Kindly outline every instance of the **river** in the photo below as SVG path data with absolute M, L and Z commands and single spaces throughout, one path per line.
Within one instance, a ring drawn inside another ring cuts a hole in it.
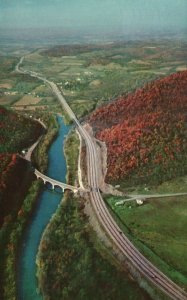
M 36 276 L 36 257 L 41 237 L 44 231 L 52 216 L 55 212 L 62 198 L 62 194 L 49 190 L 44 187 L 42 191 L 38 200 L 38 203 L 31 221 L 25 232 L 22 244 L 20 251 L 20 258 L 18 264 L 18 292 L 19 300 L 42 300 L 42 296 L 38 292 L 38 284 Z M 63 151 L 64 140 L 69 131 L 70 127 L 64 125 L 62 118 L 61 119 L 58 115 L 57 119 L 59 124 L 59 131 L 57 137 L 51 146 L 48 153 L 49 164 L 48 165 L 47 175 L 50 177 L 60 181 L 65 182 L 66 172 L 66 162 Z
M 18 300 L 42 300 L 43 298 L 38 291 L 38 283 L 36 275 L 37 269 L 36 262 L 36 258 L 40 241 L 43 233 L 52 216 L 55 212 L 62 199 L 63 195 L 59 193 L 49 190 L 45 186 L 39 197 L 37 205 L 31 221 L 26 229 L 20 251 L 20 257 L 18 263 L 18 282 L 17 280 L 18 288 Z M 63 151 L 64 142 L 65 136 L 69 133 L 70 127 L 64 125 L 62 118 L 57 117 L 59 125 L 59 131 L 57 137 L 51 146 L 48 153 L 48 157 L 49 161 L 47 173 L 48 176 L 63 182 L 65 182 L 66 178 L 66 162 Z M 127 284 L 127 294 L 130 300 L 136 285 L 140 295 L 139 299 L 144 299 L 142 290 L 138 289 L 137 285 L 133 283 L 126 278 Z M 145 297 L 145 299 L 149 299 L 149 297 Z

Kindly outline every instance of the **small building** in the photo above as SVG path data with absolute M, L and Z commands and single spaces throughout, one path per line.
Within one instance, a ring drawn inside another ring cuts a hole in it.
M 142 199 L 136 199 L 136 203 L 139 205 L 143 205 L 143 203 L 144 203 Z

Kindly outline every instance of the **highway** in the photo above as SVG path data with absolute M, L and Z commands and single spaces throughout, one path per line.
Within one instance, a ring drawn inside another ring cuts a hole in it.
M 144 277 L 171 299 L 178 300 L 187 300 L 187 293 L 183 289 L 173 282 L 140 253 L 127 237 L 123 234 L 121 230 L 109 212 L 103 199 L 100 192 L 99 187 L 97 169 L 97 152 L 96 147 L 90 135 L 80 123 L 71 109 L 67 103 L 61 92 L 55 83 L 50 81 L 34 72 L 26 71 L 20 68 L 20 64 L 24 61 L 22 57 L 15 69 L 20 73 L 24 73 L 42 80 L 51 87 L 52 91 L 56 96 L 65 110 L 73 121 L 85 142 L 87 151 L 87 175 L 88 183 L 92 190 L 89 192 L 91 204 L 94 210 L 97 217 L 99 223 L 118 249 L 119 249 L 135 269 Z

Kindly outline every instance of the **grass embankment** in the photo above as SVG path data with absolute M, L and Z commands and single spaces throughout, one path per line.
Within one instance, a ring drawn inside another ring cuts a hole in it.
M 15 208 L 18 208 L 4 219 L 5 221 L 0 233 L 2 235 L 0 236 L 2 243 L 2 273 L 1 271 L 2 279 L 2 299 L 16 299 L 16 293 L 17 295 L 16 286 L 16 269 L 17 257 L 19 249 L 19 244 L 21 240 L 24 230 L 31 216 L 37 200 L 41 187 L 41 183 L 38 181 L 33 181 L 31 185 L 31 178 L 29 181 L 30 186 L 29 190 L 26 190 L 24 196 L 27 191 L 27 195 L 24 200 L 22 199 L 22 204 Z M 47 166 L 47 152 L 50 145 L 55 137 L 57 130 L 57 125 L 55 117 L 49 116 L 49 120 L 46 115 L 44 119 L 48 120 L 47 124 L 48 130 L 46 134 L 43 138 L 43 144 L 40 144 L 38 151 L 39 155 L 42 155 L 42 160 L 38 159 L 38 164 L 42 170 L 46 170 Z M 22 195 L 17 194 L 18 200 L 21 195 L 23 197 Z
M 120 201 L 119 197 L 107 196 L 106 201 L 110 207 L 117 221 L 123 230 L 142 253 L 174 281 L 184 287 L 187 287 L 187 256 L 186 249 L 187 245 L 186 241 L 187 229 L 187 221 L 186 217 L 187 213 L 186 206 L 187 197 L 179 198 L 169 198 L 155 199 L 147 201 L 142 206 L 138 206 L 133 202 L 129 202 L 122 205 L 115 205 L 116 201 Z
M 84 200 L 75 196 L 71 193 L 67 192 L 64 197 L 65 198 L 58 209 L 47 228 L 44 234 L 40 245 L 40 249 L 37 260 L 38 266 L 38 272 L 40 287 L 45 299 L 98 299 L 126 299 L 148 299 L 148 297 L 138 288 L 136 284 L 130 281 L 125 273 L 117 270 L 109 261 L 94 248 L 91 237 L 93 234 L 89 225 L 88 220 L 84 213 Z M 74 137 L 75 133 L 71 133 L 68 137 L 65 149 L 67 160 L 69 174 L 73 174 L 77 169 L 77 163 L 78 147 L 77 138 L 74 144 Z M 69 183 L 72 183 L 76 176 L 68 175 Z
M 79 139 L 75 131 L 71 131 L 71 132 L 68 136 L 65 142 L 64 151 L 66 156 L 68 160 L 67 166 L 67 170 L 66 181 L 70 184 L 74 185 L 75 181 L 77 180 L 76 176 L 77 172 L 77 164 L 79 152 Z

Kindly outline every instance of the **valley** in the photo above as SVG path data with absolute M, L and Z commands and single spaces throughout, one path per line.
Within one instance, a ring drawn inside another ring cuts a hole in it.
M 1 57 L 4 68 L 0 78 L 0 104 L 9 109 L 19 112 L 20 119 L 24 116 L 29 119 L 40 118 L 50 126 L 52 131 L 51 135 L 53 140 L 56 131 L 54 117 L 57 114 L 63 115 L 65 121 L 70 124 L 77 123 L 80 127 L 88 122 L 92 125 L 96 137 L 106 143 L 107 149 L 107 172 L 106 181 L 114 185 L 128 195 L 134 192 L 152 194 L 155 190 L 159 193 L 186 191 L 186 83 L 186 42 L 166 41 L 156 41 L 117 43 L 107 45 L 63 46 L 58 46 L 48 49 L 41 48 L 25 56 L 21 67 L 46 78 L 49 82 L 55 82 L 56 88 L 56 95 L 61 93 L 65 98 L 71 110 L 61 106 L 49 84 L 27 74 L 17 74 L 14 70 L 15 66 L 19 61 L 19 56 Z M 180 267 L 185 247 L 186 225 L 184 216 L 186 211 L 185 198 L 178 198 L 166 200 L 146 200 L 144 204 L 139 207 L 135 204 L 125 204 L 118 207 L 114 204 L 124 198 L 107 195 L 105 201 L 121 229 L 141 252 L 169 277 L 184 288 L 186 287 L 186 266 Z M 75 218 L 73 225 L 83 235 L 88 222 L 83 213 L 75 204 L 76 199 L 68 192 L 65 198 L 70 199 L 70 208 L 67 207 L 67 216 Z M 44 141 L 33 155 L 33 162 L 44 172 L 48 159 L 41 154 L 48 150 Z M 54 226 L 58 232 L 59 223 L 58 218 L 62 218 L 62 222 L 68 226 L 71 233 L 71 225 L 62 215 L 68 204 L 64 204 L 57 213 L 57 219 L 46 234 L 50 236 Z M 47 246 L 43 241 L 40 262 L 43 266 L 48 260 L 46 248 L 55 247 L 55 239 L 50 243 L 47 237 Z M 77 181 L 76 168 L 76 157 L 75 161 L 69 171 L 71 175 L 68 180 Z M 86 250 L 85 239 L 75 238 L 72 243 L 76 247 L 83 244 Z M 98 189 L 97 180 L 87 179 L 90 186 Z M 65 286 L 63 290 L 63 297 L 72 295 Z M 167 235 L 166 245 L 172 242 L 169 252 L 164 243 L 164 234 Z M 113 274 L 112 268 L 117 268 L 111 265 L 111 278 L 104 277 L 110 285 Z M 79 212 L 85 223 L 82 229 L 79 223 Z M 176 237 L 173 242 L 174 222 L 176 217 Z M 56 248 L 55 259 L 63 259 Z M 48 276 L 45 267 L 42 271 L 43 280 Z M 91 293 L 86 289 L 81 290 L 80 297 L 86 293 Z M 91 190 L 91 197 L 96 198 L 96 190 Z M 98 251 L 85 255 L 94 256 L 100 255 Z M 78 119 L 66 113 L 72 110 Z M 97 242 L 91 243 L 89 232 L 89 246 L 93 247 Z M 84 206 L 84 200 L 79 198 L 79 205 Z M 157 233 L 164 227 L 163 237 Z M 64 275 L 59 272 L 59 283 Z M 147 299 L 147 295 L 142 292 L 142 299 Z M 119 272 L 119 281 L 125 275 Z M 106 273 L 106 260 L 103 264 Z M 13 143 L 12 150 L 17 151 Z M 79 278 L 75 277 L 75 286 Z M 72 248 L 69 243 L 67 251 Z M 84 136 L 86 131 L 81 129 Z M 55 277 L 55 270 L 51 271 Z M 62 234 L 66 236 L 61 227 Z M 162 223 L 159 218 L 164 218 Z M 93 271 L 97 273 L 92 265 Z M 114 289 L 118 289 L 117 284 Z

